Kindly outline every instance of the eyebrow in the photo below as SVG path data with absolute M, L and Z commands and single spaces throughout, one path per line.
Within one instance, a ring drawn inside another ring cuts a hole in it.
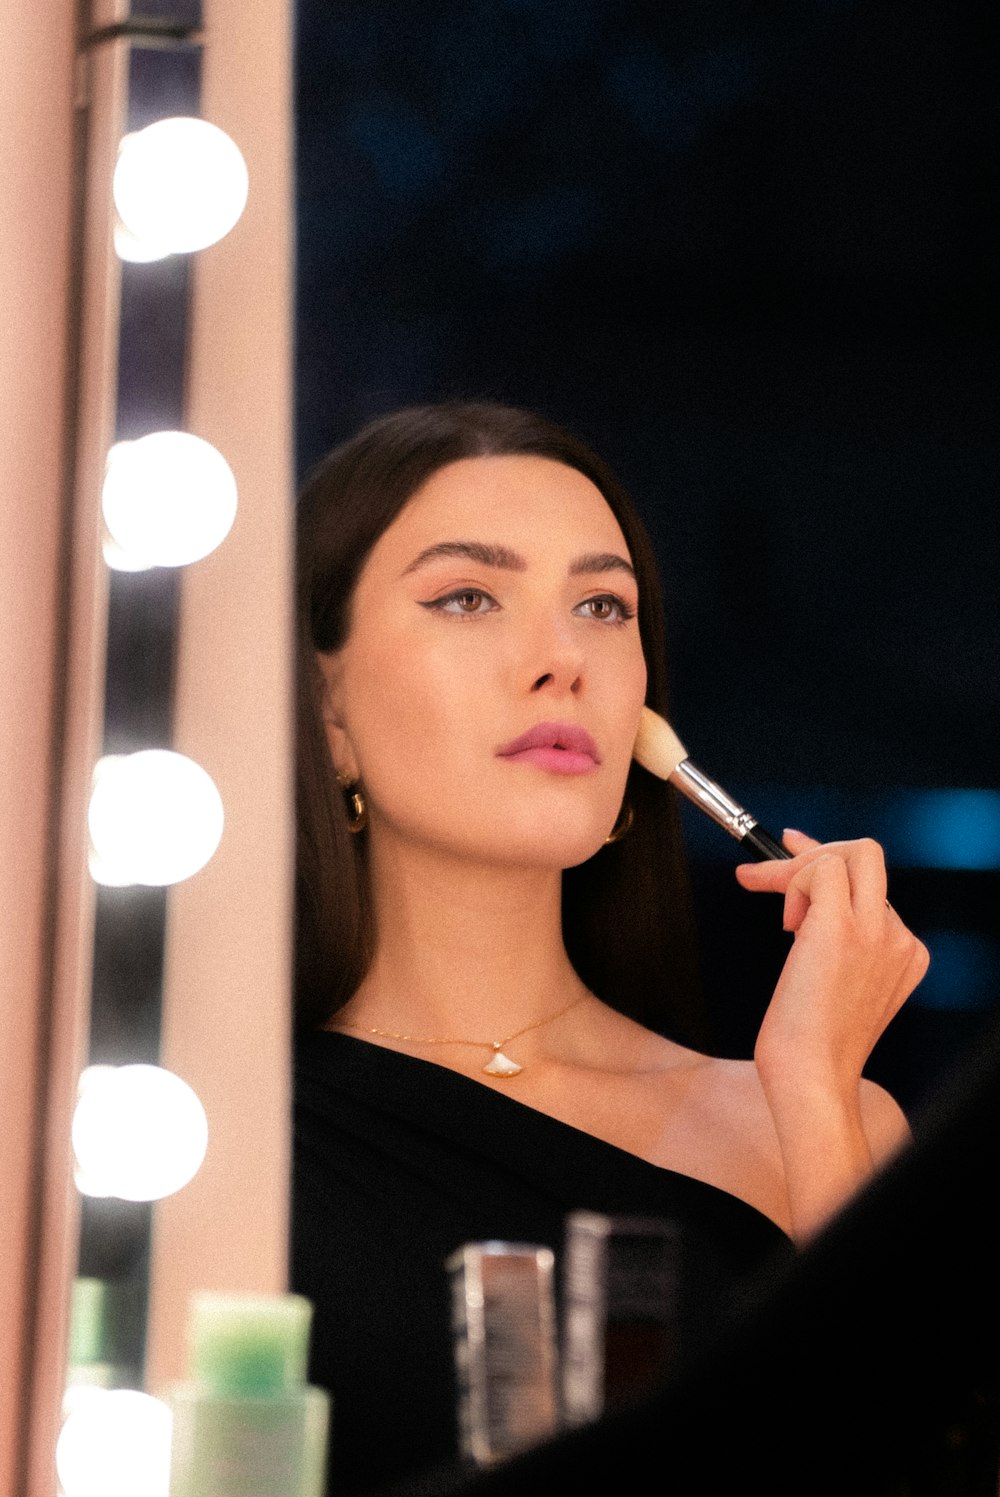
M 454 557 L 468 559 L 480 565 L 511 571 L 525 571 L 528 565 L 524 557 L 506 546 L 473 541 L 443 541 L 423 549 L 400 575 L 407 575 L 436 559 Z M 575 575 L 622 571 L 635 580 L 634 567 L 622 556 L 608 551 L 582 554 L 570 564 L 569 573 Z
M 505 570 L 522 571 L 528 567 L 525 559 L 508 547 L 472 541 L 444 541 L 425 548 L 403 571 L 404 576 L 417 570 L 427 563 L 439 558 L 456 557 L 465 558 L 482 565 Z
M 601 573 L 620 570 L 635 580 L 635 569 L 627 560 L 616 553 L 600 552 L 598 553 L 589 553 L 577 558 L 570 566 L 570 575 Z

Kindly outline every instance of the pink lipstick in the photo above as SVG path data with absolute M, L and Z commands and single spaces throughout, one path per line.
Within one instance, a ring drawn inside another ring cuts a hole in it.
M 498 750 L 496 756 L 521 763 L 529 763 L 553 772 L 565 774 L 582 774 L 594 770 L 601 762 L 595 742 L 589 733 L 578 725 L 543 721 Z

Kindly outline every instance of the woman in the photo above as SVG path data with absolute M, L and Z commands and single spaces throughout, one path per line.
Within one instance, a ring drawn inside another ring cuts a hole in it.
M 909 1137 L 902 1109 L 862 1073 L 875 1042 L 925 972 L 928 954 L 887 905 L 883 854 L 868 840 L 820 845 L 798 831 L 785 834 L 791 860 L 738 867 L 745 889 L 779 894 L 792 943 L 750 1061 L 712 1057 L 698 1015 L 689 902 L 673 791 L 630 758 L 643 703 L 666 713 L 661 606 L 652 549 L 632 506 L 602 462 L 572 435 L 533 415 L 486 402 L 406 409 L 374 422 L 322 462 L 306 483 L 298 508 L 300 663 L 296 1113 L 291 1283 L 315 1304 L 311 1376 L 334 1393 L 332 1487 L 344 1493 L 371 1489 L 455 1456 L 456 1408 L 444 1260 L 461 1243 L 494 1238 L 547 1244 L 559 1254 L 566 1214 L 576 1209 L 671 1218 L 684 1233 L 685 1343 L 694 1350 L 733 1313 L 755 1274 L 806 1239 Z

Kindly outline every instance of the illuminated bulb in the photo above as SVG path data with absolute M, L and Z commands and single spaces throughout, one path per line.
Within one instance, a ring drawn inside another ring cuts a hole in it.
M 172 1416 L 164 1401 L 133 1389 L 106 1390 L 69 1413 L 63 1424 L 56 1445 L 56 1470 L 64 1497 L 167 1497 L 169 1486 Z
M 106 564 L 110 569 L 122 572 L 138 572 L 149 569 L 149 563 L 123 550 L 105 529 L 102 539 L 102 553 Z
M 100 1398 L 108 1389 L 96 1383 L 68 1383 L 64 1391 L 61 1406 L 62 1417 L 66 1418 L 71 1413 L 90 1404 L 95 1398 Z
M 234 141 L 214 124 L 196 118 L 177 117 L 160 120 L 121 139 L 111 188 L 120 223 L 115 236 L 116 249 L 122 259 L 147 260 L 200 250 L 220 240 L 238 221 L 248 197 L 248 176 L 245 161 Z
M 76 1163 L 74 1177 L 81 1194 L 94 1197 L 113 1197 L 130 1201 L 152 1201 L 173 1194 L 191 1181 L 204 1159 L 209 1134 L 204 1109 L 193 1089 L 178 1076 L 158 1066 L 138 1064 L 120 1067 L 90 1066 L 81 1075 L 71 1134 Z
M 131 233 L 118 217 L 113 227 L 113 240 L 115 250 L 120 260 L 135 263 L 147 263 L 166 258 L 172 251 L 170 246 L 141 240 Z
M 136 570 L 151 566 L 180 566 L 198 560 L 216 548 L 230 531 L 237 509 L 237 484 L 228 463 L 213 445 L 194 435 L 179 431 L 158 431 L 135 440 L 116 443 L 108 453 L 102 496 L 102 510 L 112 546 L 105 545 L 105 560 L 117 570 Z
M 146 750 L 128 755 L 105 756 L 96 763 L 88 812 L 90 874 L 97 883 L 108 886 L 142 885 L 163 886 L 179 882 L 200 870 L 212 857 L 221 839 L 224 817 L 221 798 L 212 778 L 197 763 L 181 754 L 165 750 Z

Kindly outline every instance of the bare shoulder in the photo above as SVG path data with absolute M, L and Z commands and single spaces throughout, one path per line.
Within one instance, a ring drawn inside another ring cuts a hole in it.
M 756 1065 L 752 1060 L 713 1059 L 706 1064 L 706 1076 L 713 1105 L 726 1115 L 741 1121 L 763 1142 L 772 1140 L 778 1146 L 771 1113 Z M 911 1141 L 911 1130 L 904 1110 L 888 1089 L 874 1080 L 863 1078 L 860 1083 L 859 1102 L 863 1127 L 876 1165 L 885 1162 Z
M 692 1089 L 695 1106 L 691 1116 L 709 1150 L 698 1162 L 700 1173 L 749 1200 L 790 1231 L 783 1159 L 773 1117 L 756 1065 L 752 1060 L 706 1059 L 691 1071 L 698 1081 Z M 884 1166 L 912 1140 L 906 1113 L 889 1091 L 877 1082 L 863 1078 L 859 1090 L 860 1118 L 875 1169 Z
M 702 1058 L 700 1068 L 705 1095 L 711 1106 L 724 1116 L 750 1126 L 754 1129 L 763 1128 L 773 1134 L 771 1115 L 756 1066 L 752 1060 L 707 1056 Z
M 884 1086 L 868 1078 L 863 1078 L 859 1093 L 863 1126 L 876 1166 L 885 1163 L 911 1141 L 912 1135 L 906 1114 L 898 1102 Z
M 686 1104 L 681 1110 L 679 1136 L 686 1141 L 689 1171 L 744 1199 L 788 1230 L 788 1209 L 782 1158 L 772 1116 L 753 1061 L 705 1056 L 691 1056 L 687 1072 Z

